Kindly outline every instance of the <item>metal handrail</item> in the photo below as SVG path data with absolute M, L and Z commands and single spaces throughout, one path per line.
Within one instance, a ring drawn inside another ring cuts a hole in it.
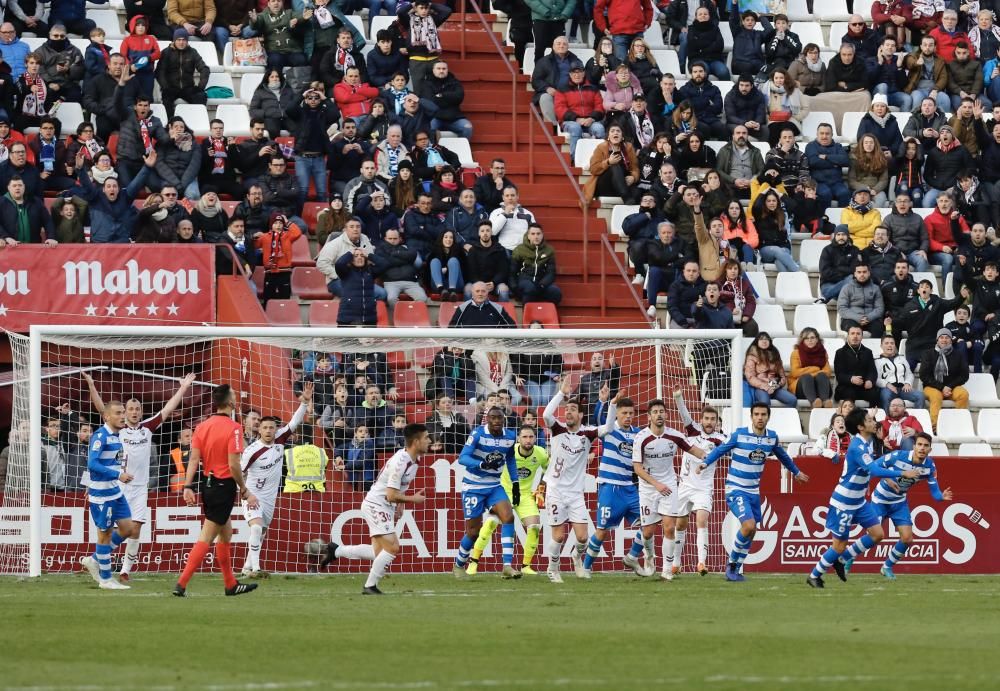
M 467 4 L 471 3 L 480 22 L 502 61 L 505 65 L 511 77 L 511 140 L 512 146 L 516 151 L 517 145 L 517 78 L 520 72 L 514 69 L 513 63 L 508 59 L 503 47 L 497 39 L 491 25 L 487 23 L 486 18 L 476 0 L 463 0 L 462 5 L 460 55 L 462 60 L 466 60 L 466 30 Z
M 607 296 L 607 285 L 606 287 L 607 274 L 605 267 L 606 257 L 610 256 L 614 265 L 617 269 L 629 291 L 639 310 L 648 323 L 652 325 L 655 321 L 649 317 L 644 308 L 642 299 L 629 278 L 627 271 L 614 248 L 611 244 L 607 234 L 602 234 L 601 239 L 604 250 L 601 255 L 601 290 L 602 296 Z M 606 301 L 602 299 L 601 308 L 601 317 L 606 316 Z

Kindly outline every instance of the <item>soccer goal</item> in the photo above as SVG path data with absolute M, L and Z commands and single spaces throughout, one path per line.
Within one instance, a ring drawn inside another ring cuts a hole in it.
M 659 397 L 667 402 L 669 426 L 683 428 L 671 394 L 679 388 L 695 420 L 705 404 L 720 408 L 725 431 L 731 431 L 742 415 L 743 338 L 737 331 L 522 329 L 512 330 L 163 327 L 34 326 L 28 336 L 9 333 L 14 370 L 0 376 L 0 399 L 13 400 L 8 469 L 0 500 L 0 574 L 34 575 L 78 571 L 80 558 L 91 553 L 95 533 L 81 479 L 86 468 L 89 433 L 103 424 L 94 401 L 126 403 L 127 426 L 149 428 L 148 514 L 143 525 L 136 572 L 177 572 L 199 531 L 201 508 L 186 506 L 181 496 L 190 430 L 211 413 L 212 388 L 225 382 L 235 389 L 248 438 L 260 415 L 278 417 L 285 425 L 296 411 L 303 381 L 314 381 L 312 408 L 287 444 L 282 484 L 260 554 L 261 569 L 283 573 L 315 573 L 325 541 L 347 544 L 367 543 L 368 534 L 358 508 L 383 461 L 398 447 L 403 421 L 429 423 L 437 441 L 411 487 L 425 491 L 427 503 L 403 513 L 397 526 L 404 549 L 393 570 L 406 573 L 449 571 L 463 530 L 460 494 L 462 467 L 456 460 L 467 429 L 483 423 L 484 403 L 507 405 L 508 425 L 532 424 L 539 428 L 539 443 L 547 442 L 541 411 L 558 385 L 553 377 L 569 378 L 591 425 L 602 398 L 621 390 L 636 403 L 636 426 L 645 426 L 647 402 Z M 619 570 L 635 529 L 624 525 L 606 544 L 594 570 Z M 712 569 L 722 570 L 723 471 L 719 472 L 710 536 Z M 238 503 L 234 508 L 234 567 L 242 564 L 250 531 Z M 588 467 L 587 500 L 593 522 L 599 448 Z M 494 544 L 482 559 L 481 573 L 499 570 L 500 548 Z M 367 563 L 338 559 L 328 571 L 349 573 L 367 570 Z M 681 564 L 693 567 L 695 542 L 690 539 Z M 163 420 L 155 417 L 173 397 L 177 409 Z M 126 444 L 126 464 L 137 452 Z M 117 570 L 123 549 L 114 556 Z

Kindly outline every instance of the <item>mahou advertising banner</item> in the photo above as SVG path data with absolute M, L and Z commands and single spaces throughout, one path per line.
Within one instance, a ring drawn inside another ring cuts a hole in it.
M 953 490 L 954 501 L 935 503 L 924 485 L 917 485 L 910 497 L 916 539 L 897 573 L 1000 573 L 1000 465 L 990 458 L 937 458 L 940 484 Z M 747 559 L 747 572 L 807 573 L 831 539 L 824 525 L 827 503 L 842 466 L 812 456 L 797 462 L 813 478 L 808 485 L 794 485 L 781 477 L 779 464 L 770 463 L 763 479 L 763 520 Z M 262 567 L 269 571 L 303 573 L 314 569 L 319 556 L 309 554 L 308 544 L 332 539 L 341 544 L 368 543 L 368 532 L 358 509 L 364 494 L 351 491 L 339 478 L 327 484 L 327 491 L 279 495 L 275 515 L 262 549 Z M 397 525 L 403 549 L 392 570 L 399 572 L 449 572 L 464 528 L 459 493 L 462 469 L 452 458 L 437 458 L 423 464 L 411 489 L 425 492 L 427 503 L 402 513 Z M 153 492 L 150 503 L 150 522 L 144 526 L 140 569 L 146 571 L 178 571 L 188 551 L 197 538 L 201 523 L 201 507 L 186 507 L 177 495 Z M 43 570 L 59 571 L 79 570 L 79 558 L 91 552 L 95 533 L 82 492 L 43 495 Z M 738 525 L 727 512 L 720 492 L 711 525 L 709 562 L 722 566 Z M 0 510 L 0 546 L 28 542 L 27 508 Z M 596 561 L 594 570 L 622 570 L 621 562 L 635 529 L 617 529 L 603 547 L 607 556 Z M 896 539 L 895 530 L 886 522 L 887 540 L 856 562 L 856 572 L 875 572 Z M 250 533 L 238 505 L 234 511 L 234 542 L 246 543 Z M 366 563 L 341 559 L 333 563 L 332 572 L 356 572 L 367 569 Z M 483 571 L 497 571 L 499 558 L 498 535 L 483 562 Z M 586 499 L 592 514 L 596 504 L 595 481 L 589 476 Z M 688 569 L 694 564 L 694 539 L 690 539 L 683 562 Z M 238 565 L 242 563 L 246 548 L 241 544 L 234 550 Z M 524 534 L 519 525 L 516 558 L 520 559 Z M 544 562 L 542 553 L 534 558 L 536 568 Z M 546 544 L 549 528 L 545 529 L 541 545 Z
M 23 245 L 0 249 L 0 324 L 11 331 L 27 331 L 31 324 L 109 324 L 140 323 L 146 325 L 215 322 L 215 302 L 214 245 L 133 245 L 87 244 L 50 247 Z

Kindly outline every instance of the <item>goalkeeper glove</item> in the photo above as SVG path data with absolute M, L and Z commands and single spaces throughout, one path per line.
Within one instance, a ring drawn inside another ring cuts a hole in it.
M 515 482 L 512 486 L 512 492 L 511 494 L 512 498 L 512 502 L 514 506 L 519 506 L 521 499 L 520 492 L 520 488 L 519 484 Z
M 480 468 L 484 470 L 496 470 L 500 468 L 504 465 L 505 461 L 503 459 L 497 460 L 483 460 L 480 464 Z

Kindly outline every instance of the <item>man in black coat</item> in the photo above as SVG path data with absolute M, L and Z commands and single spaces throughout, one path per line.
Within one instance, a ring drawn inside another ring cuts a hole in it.
M 536 58 L 531 78 L 531 82 L 534 92 L 533 103 L 538 106 L 546 120 L 553 123 L 559 123 L 555 114 L 554 99 L 556 93 L 568 83 L 570 69 L 573 64 L 584 64 L 576 55 L 569 50 L 569 43 L 565 36 L 559 36 L 553 41 L 552 51 L 543 57 L 537 58 L 544 47 L 536 44 Z
M 515 328 L 516 324 L 503 307 L 489 300 L 489 290 L 486 284 L 480 281 L 472 284 L 471 289 L 471 299 L 458 306 L 449 323 L 449 328 Z
M 504 159 L 496 158 L 491 161 L 491 166 L 489 172 L 477 178 L 473 188 L 477 202 L 483 206 L 487 211 L 500 207 L 502 203 L 502 192 L 505 187 L 518 188 L 506 175 L 506 164 Z
M 96 118 L 96 135 L 106 142 L 111 134 L 119 130 L 123 118 L 116 104 L 116 91 L 120 88 L 124 90 L 122 96 L 124 103 L 131 105 L 137 94 L 136 87 L 137 81 L 133 81 L 133 76 L 126 69 L 126 59 L 118 53 L 114 53 L 110 56 L 106 72 L 98 76 L 84 80 L 82 106 Z
M 835 400 L 848 399 L 854 401 L 862 400 L 867 401 L 870 407 L 877 407 L 879 400 L 879 391 L 876 386 L 877 372 L 872 351 L 862 344 L 863 331 L 860 325 L 851 325 L 847 331 L 846 343 L 836 351 L 834 361 L 834 371 L 837 383 L 835 393 Z
M 486 287 L 487 295 L 492 293 L 502 302 L 509 300 L 510 292 L 508 285 L 510 265 L 504 248 L 494 240 L 491 223 L 487 220 L 479 224 L 478 230 L 479 242 L 472 244 L 467 255 L 465 277 L 467 282 L 465 291 L 467 296 L 472 296 L 474 285 L 481 283 Z

